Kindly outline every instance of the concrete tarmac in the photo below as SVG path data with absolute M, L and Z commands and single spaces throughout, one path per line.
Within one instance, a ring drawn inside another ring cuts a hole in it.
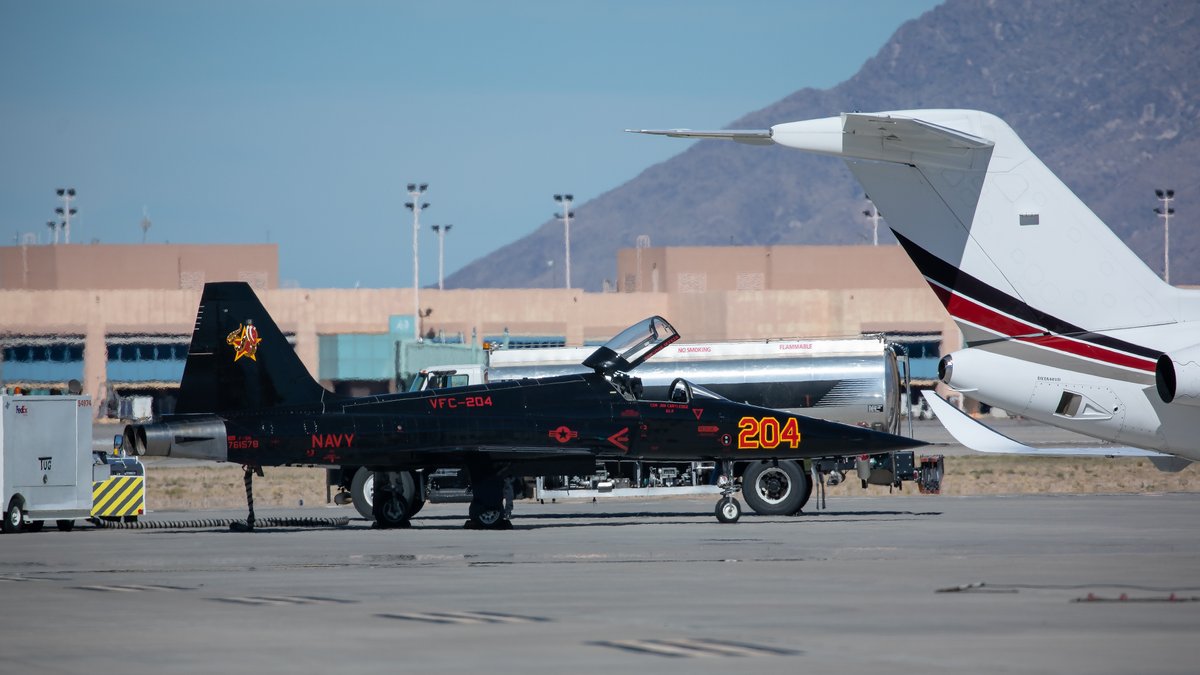
M 735 526 L 716 523 L 711 499 L 667 499 L 632 502 L 538 504 L 518 501 L 512 532 L 463 531 L 465 504 L 429 504 L 407 530 L 373 531 L 360 519 L 343 528 L 273 528 L 238 534 L 220 528 L 54 531 L 0 536 L 0 671 L 48 673 L 565 673 L 805 672 L 814 673 L 1196 673 L 1194 638 L 1200 623 L 1200 494 L 1081 496 L 843 498 L 818 515 L 767 517 L 748 514 Z M 261 509 L 258 516 L 346 516 L 352 508 Z M 242 517 L 244 513 L 155 513 L 148 520 Z

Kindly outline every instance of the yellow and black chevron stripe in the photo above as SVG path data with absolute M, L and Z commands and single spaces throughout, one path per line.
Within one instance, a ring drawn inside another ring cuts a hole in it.
M 105 480 L 93 483 L 93 506 L 91 512 L 93 516 L 107 517 L 143 515 L 145 506 L 145 476 L 114 476 Z

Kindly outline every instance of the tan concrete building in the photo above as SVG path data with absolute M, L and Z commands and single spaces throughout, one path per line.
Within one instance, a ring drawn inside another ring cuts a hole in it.
M 421 330 L 463 335 L 466 341 L 499 334 L 560 336 L 567 346 L 601 341 L 647 315 L 660 314 L 673 323 L 686 341 L 856 335 L 862 332 L 900 332 L 942 335 L 942 351 L 959 347 L 958 330 L 899 247 L 783 247 L 630 249 L 619 252 L 620 293 L 592 293 L 561 289 L 420 290 L 421 306 L 431 311 Z M 279 289 L 276 246 L 214 247 L 204 255 L 183 246 L 61 245 L 0 249 L 0 344 L 42 344 L 35 339 L 83 347 L 79 373 L 85 392 L 98 399 L 123 388 L 113 374 L 124 363 L 120 345 L 139 344 L 143 359 L 168 357 L 181 365 L 180 346 L 188 343 L 200 295 L 198 281 L 249 279 L 282 329 L 293 337 L 298 354 L 314 374 L 319 373 L 320 336 L 388 333 L 390 317 L 411 315 L 412 289 Z M 132 259 L 145 271 L 140 289 L 107 270 Z M 0 363 L 0 380 L 11 386 L 15 364 Z M 28 272 L 24 266 L 32 259 L 45 264 L 46 270 Z M 146 357 L 147 345 L 156 345 L 158 357 Z M 164 384 L 151 375 L 140 378 L 156 386 Z M 35 248 L 79 250 L 40 252 Z
M 278 249 L 277 244 L 220 245 L 165 244 L 49 244 L 43 245 L 0 247 L 0 290 L 41 290 L 184 289 L 200 289 L 207 280 L 240 280 L 248 282 L 256 289 L 278 288 Z

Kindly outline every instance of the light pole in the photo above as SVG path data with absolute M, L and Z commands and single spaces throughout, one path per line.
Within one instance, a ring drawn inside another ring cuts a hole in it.
M 444 238 L 451 228 L 451 224 L 441 225 L 435 224 L 431 226 L 433 230 L 438 236 L 438 249 L 439 253 L 438 260 L 438 287 L 440 291 L 444 289 L 443 279 L 444 261 Z
M 64 243 L 69 244 L 70 238 L 70 218 L 78 211 L 70 206 L 71 202 L 75 199 L 76 192 L 74 188 L 58 188 L 56 191 L 57 196 L 63 201 L 64 206 L 55 209 L 56 214 L 62 217 L 63 221 Z
M 562 214 L 555 214 L 555 217 L 563 220 L 564 224 L 565 250 L 565 288 L 571 289 L 570 256 L 570 219 L 575 216 L 570 206 L 573 202 L 573 194 L 554 194 L 555 201 L 561 203 L 563 208 Z
M 419 217 L 422 210 L 429 207 L 429 203 L 420 201 L 422 194 L 428 189 L 428 184 L 424 183 L 419 184 L 409 183 L 407 189 L 412 201 L 406 203 L 406 207 L 413 212 L 413 241 L 412 245 L 413 257 L 413 283 L 414 305 L 414 339 L 419 340 L 421 336 L 420 331 L 421 315 L 419 297 L 419 257 L 418 253 L 419 235 Z
M 1164 220 L 1164 281 L 1169 284 L 1169 222 L 1170 216 L 1174 214 L 1175 210 L 1170 206 L 1170 202 L 1174 200 L 1175 191 L 1172 189 L 1155 189 L 1156 196 L 1162 203 L 1162 207 L 1157 207 L 1153 210 Z
M 863 210 L 861 213 L 872 221 L 873 229 L 873 246 L 878 246 L 878 225 L 880 217 L 878 209 L 867 195 L 866 198 L 870 204 L 870 209 Z
M 53 244 L 58 244 L 58 227 L 56 221 L 47 221 L 46 225 L 51 232 L 52 236 L 52 240 Z

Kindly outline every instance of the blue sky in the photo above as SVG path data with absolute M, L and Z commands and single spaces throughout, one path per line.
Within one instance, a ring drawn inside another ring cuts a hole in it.
M 58 187 L 73 187 L 79 192 L 71 242 L 140 243 L 143 207 L 152 222 L 148 241 L 181 243 L 279 243 L 281 277 L 307 287 L 411 286 L 411 224 L 406 183 L 427 182 L 430 208 L 422 214 L 421 283 L 436 284 L 436 241 L 429 224 L 454 224 L 446 240 L 446 274 L 533 231 L 555 212 L 554 192 L 572 192 L 579 204 L 616 187 L 685 148 L 620 132 L 628 127 L 718 128 L 805 87 L 828 88 L 853 75 L 901 24 L 940 4 L 935 0 L 577 2 L 573 0 L 494 2 L 125 1 L 79 2 L 5 0 L 0 6 L 0 242 L 9 246 L 25 231 L 47 240 Z

